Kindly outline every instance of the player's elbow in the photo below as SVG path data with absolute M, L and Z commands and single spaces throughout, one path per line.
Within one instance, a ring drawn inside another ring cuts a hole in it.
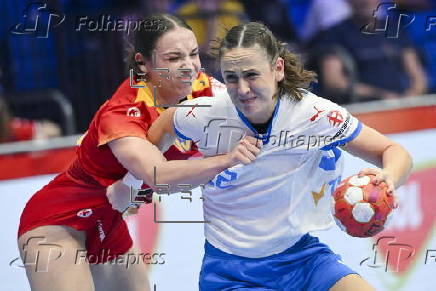
M 409 175 L 413 167 L 413 159 L 411 155 L 405 148 L 398 144 L 398 145 L 401 149 L 403 153 L 405 161 L 407 168 L 407 176 Z
M 401 160 L 403 165 L 404 170 L 405 168 L 405 172 L 404 174 L 408 176 L 412 169 L 413 165 L 413 159 L 411 155 L 403 146 L 398 143 L 394 142 L 391 142 L 393 143 L 388 146 L 387 146 L 384 152 L 386 153 L 388 151 L 393 151 L 394 154 L 393 154 L 396 158 Z

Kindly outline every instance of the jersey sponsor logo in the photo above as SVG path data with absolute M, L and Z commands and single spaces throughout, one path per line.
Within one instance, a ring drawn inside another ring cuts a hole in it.
M 93 213 L 92 209 L 88 208 L 89 209 L 83 209 L 77 212 L 77 216 L 82 218 L 86 218 L 91 216 Z
M 342 134 L 344 133 L 348 126 L 350 122 L 350 114 L 348 114 L 346 119 L 342 126 L 339 130 L 332 138 L 332 140 L 336 139 L 338 137 Z
M 194 104 L 191 108 L 191 109 L 186 115 L 187 118 L 189 115 L 192 115 L 195 119 L 196 117 L 193 111 L 194 111 L 194 110 L 198 104 L 197 102 L 196 104 Z
M 310 119 L 311 122 L 312 120 L 312 122 L 316 120 L 318 118 L 319 114 L 325 111 L 326 110 L 319 110 L 314 106 L 313 105 L 314 109 L 318 112 L 317 113 L 313 115 Z
M 326 185 L 326 183 L 324 183 L 319 191 L 320 192 L 311 191 L 312 196 L 315 204 L 316 207 L 318 203 L 321 198 L 324 197 L 325 193 Z
M 127 111 L 127 116 L 134 117 L 140 117 L 141 115 L 141 114 L 140 110 L 136 107 L 130 107 Z
M 338 127 L 344 120 L 343 116 L 342 115 L 339 111 L 335 110 L 331 110 L 327 115 L 328 120 L 331 125 Z

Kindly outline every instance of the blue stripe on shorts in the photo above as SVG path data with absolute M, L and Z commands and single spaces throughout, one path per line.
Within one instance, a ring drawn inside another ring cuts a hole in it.
M 262 258 L 247 258 L 226 253 L 216 248 L 206 241 L 205 246 L 205 253 L 200 274 L 199 286 L 201 291 L 225 290 L 328 290 L 341 278 L 350 274 L 357 274 L 351 269 L 340 261 L 340 256 L 332 252 L 328 246 L 319 242 L 318 238 L 306 234 L 294 245 L 281 253 Z

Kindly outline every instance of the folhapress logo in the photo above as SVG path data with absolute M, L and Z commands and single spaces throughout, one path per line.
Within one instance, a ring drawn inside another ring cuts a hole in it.
M 65 15 L 63 14 L 47 8 L 47 3 L 39 3 L 29 3 L 26 8 L 23 12 L 23 17 L 22 21 L 10 29 L 11 33 L 19 35 L 32 35 L 37 38 L 48 38 L 49 33 L 51 28 L 58 26 L 65 20 Z
M 362 27 L 361 32 L 367 34 L 385 34 L 385 37 L 390 38 L 398 38 L 400 34 L 400 31 L 408 26 L 413 22 L 415 18 L 415 14 L 412 12 L 406 11 L 398 8 L 396 3 L 392 2 L 388 3 L 383 3 L 379 4 L 377 8 L 373 13 L 373 22 L 366 25 Z

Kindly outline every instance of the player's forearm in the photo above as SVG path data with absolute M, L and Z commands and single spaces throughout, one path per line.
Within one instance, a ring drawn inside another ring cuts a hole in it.
M 412 168 L 412 159 L 409 153 L 400 145 L 395 143 L 386 148 L 383 154 L 382 158 L 383 166 L 383 170 L 389 174 L 393 181 L 396 189 L 403 184 L 404 184 L 408 177 Z
M 180 184 L 185 184 L 192 185 L 192 187 L 205 183 L 212 179 L 218 174 L 231 166 L 227 154 L 203 159 L 186 161 L 182 160 L 172 161 L 163 161 L 151 167 L 145 160 L 143 165 L 140 161 L 131 163 L 129 171 L 138 178 L 143 180 L 154 190 L 160 189 L 163 187 L 169 187 L 169 192 L 180 192 Z

